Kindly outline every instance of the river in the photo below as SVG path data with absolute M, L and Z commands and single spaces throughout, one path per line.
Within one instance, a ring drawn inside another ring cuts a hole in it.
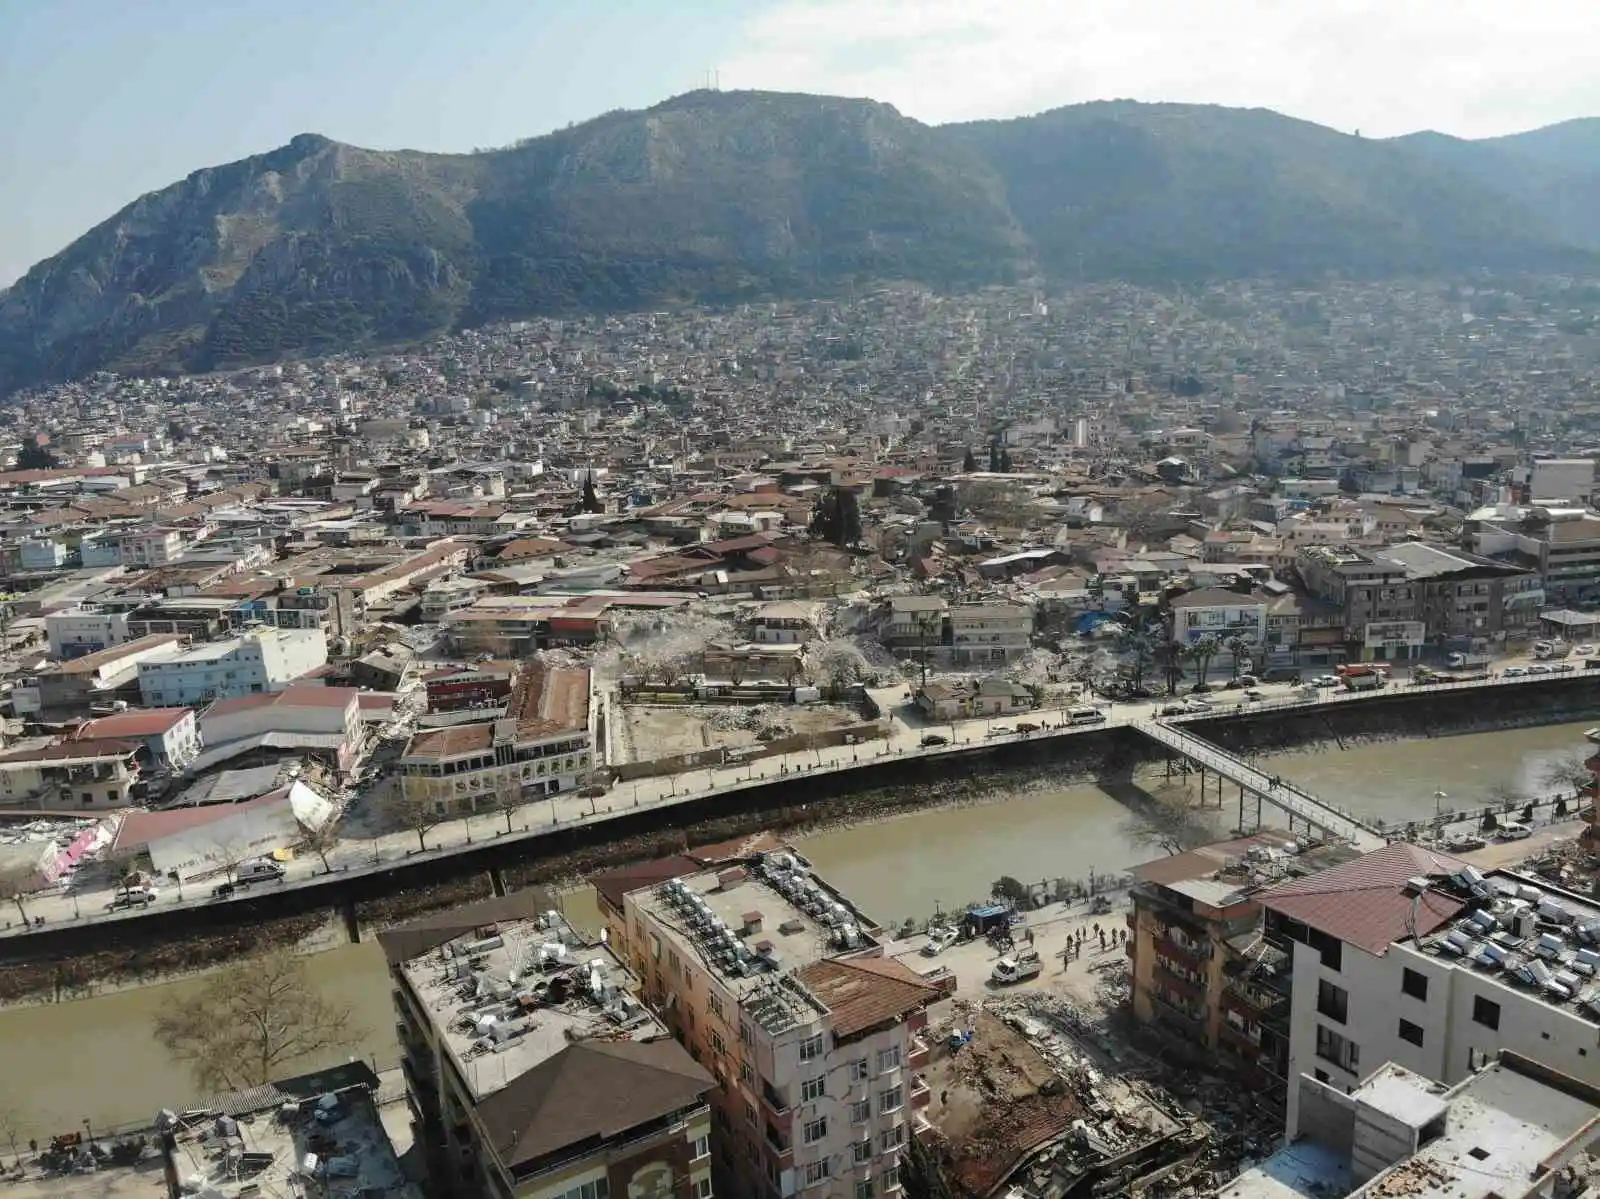
M 1004 873 L 1027 881 L 1119 871 L 1160 852 L 1129 842 L 1126 811 L 1113 796 L 1090 784 L 1034 789 L 1000 802 L 914 813 L 804 838 L 799 845 L 822 874 L 875 918 L 886 923 L 961 905 L 986 894 L 992 881 Z M 86 1117 L 98 1127 L 146 1119 L 162 1106 L 182 1105 L 198 1098 L 184 1068 L 169 1061 L 150 1037 L 153 1015 L 164 1003 L 203 984 L 193 979 L 54 1005 L 0 1011 L 0 1116 L 13 1109 L 23 1138 L 80 1128 Z M 1306 789 L 1356 812 L 1394 824 L 1433 816 L 1436 790 L 1447 792 L 1446 809 L 1481 805 L 1499 784 L 1535 791 L 1548 764 L 1584 749 L 1584 722 L 1504 732 L 1370 744 L 1272 756 L 1273 768 Z M 397 1060 L 390 995 L 381 950 L 371 943 L 330 950 L 307 959 L 313 979 L 327 997 L 352 1005 L 361 1036 L 347 1054 L 368 1059 L 381 1069 Z M 576 894 L 563 903 L 575 924 L 594 924 L 593 900 Z M 1158 769 L 1143 780 L 1151 788 L 1162 778 Z M 307 1070 L 330 1062 L 308 1061 Z

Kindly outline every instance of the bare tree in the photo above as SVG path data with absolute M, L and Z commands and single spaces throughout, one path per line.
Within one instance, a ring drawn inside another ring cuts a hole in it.
M 204 855 L 204 860 L 224 869 L 226 878 L 230 883 L 235 880 L 238 867 L 253 855 L 253 851 L 236 837 L 222 836 L 213 842 L 212 848 Z
M 493 789 L 482 797 L 482 806 L 492 811 L 498 812 L 504 816 L 507 835 L 512 832 L 512 816 L 525 802 L 521 780 L 515 776 L 503 774 L 496 779 Z
M 440 798 L 449 784 L 444 779 L 433 779 L 420 776 L 409 776 L 401 779 L 401 785 L 395 788 L 385 806 L 388 814 L 398 825 L 418 835 L 421 850 L 427 851 L 426 834 L 449 819 Z
M 11 1148 L 15 1165 L 21 1167 L 21 1158 L 18 1141 L 23 1129 L 23 1113 L 19 1107 L 8 1104 L 0 1104 L 0 1135 Z
M 23 863 L 15 863 L 0 870 L 0 899 L 8 900 L 15 904 L 24 926 L 31 923 L 25 905 L 25 897 L 31 893 L 38 874 L 38 870 Z
M 1123 821 L 1122 832 L 1130 843 L 1160 850 L 1170 855 L 1176 855 L 1210 842 L 1213 832 L 1203 817 L 1187 803 L 1182 793 L 1156 794 L 1132 811 Z
M 155 1018 L 155 1039 L 177 1059 L 188 1063 L 199 1086 L 212 1091 L 231 1091 L 260 1086 L 283 1076 L 291 1065 L 350 1047 L 354 1039 L 351 1008 L 326 1000 L 313 989 L 301 959 L 286 949 L 241 961 L 211 976 L 203 988 L 188 997 L 169 1002 Z
M 1501 811 L 1508 811 L 1525 802 L 1526 798 L 1521 789 L 1511 782 L 1498 782 L 1490 786 L 1485 797 L 1488 803 L 1495 809 Z
M 336 821 L 330 818 L 315 827 L 303 827 L 304 837 L 301 844 L 304 849 L 318 856 L 326 872 L 332 873 L 327 855 L 341 843 Z
M 1595 777 L 1586 764 L 1587 755 L 1581 752 L 1575 752 L 1551 763 L 1541 772 L 1540 783 L 1544 788 L 1559 793 L 1569 791 L 1580 793 L 1595 787 Z

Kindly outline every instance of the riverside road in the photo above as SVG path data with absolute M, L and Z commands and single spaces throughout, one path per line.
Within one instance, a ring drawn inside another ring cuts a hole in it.
M 1352 693 L 1323 688 L 1313 700 L 1298 698 L 1290 685 L 1266 685 L 1267 699 L 1245 704 L 1235 691 L 1215 691 L 1211 710 L 1176 719 L 1158 715 L 1167 698 L 1101 705 L 1105 720 L 1082 725 L 1068 724 L 1065 710 L 1053 709 L 1009 717 L 928 724 L 903 706 L 903 687 L 872 692 L 890 728 L 883 739 L 620 783 L 596 800 L 569 794 L 537 800 L 513 812 L 509 832 L 503 814 L 485 814 L 448 822 L 430 831 L 423 851 L 415 833 L 400 831 L 342 843 L 327 855 L 329 870 L 314 855 L 290 862 L 288 878 L 229 899 L 213 899 L 209 884 L 166 889 L 151 909 L 106 912 L 110 892 L 40 896 L 28 902 L 29 917 L 44 923 L 35 930 L 13 923 L 0 930 L 0 936 L 16 937 L 74 927 L 115 925 L 179 908 L 202 909 L 247 902 L 257 912 L 270 895 L 294 893 L 401 871 L 418 878 L 424 865 L 439 866 L 494 846 L 501 855 L 516 847 L 536 857 L 538 842 L 555 834 L 594 829 L 648 812 L 680 809 L 687 824 L 712 800 L 780 782 L 801 785 L 808 779 L 856 771 L 899 760 L 949 758 L 952 765 L 978 748 L 989 752 L 1009 744 L 1070 738 L 1118 727 L 1128 727 L 1231 780 L 1292 820 L 1366 849 L 1383 843 L 1380 832 L 1334 805 L 1273 778 L 1180 727 L 1197 720 L 1330 710 L 1347 705 L 1426 698 L 1449 692 L 1479 691 L 1487 698 L 1503 688 L 1535 688 L 1557 694 L 1563 689 L 1590 696 L 1600 679 L 1580 671 L 1565 675 L 1539 675 Z M 1039 731 L 1024 733 L 1015 730 L 1016 720 L 1045 723 Z M 923 744 L 930 735 L 945 739 L 945 744 Z M 312 897 L 298 894 L 301 908 Z

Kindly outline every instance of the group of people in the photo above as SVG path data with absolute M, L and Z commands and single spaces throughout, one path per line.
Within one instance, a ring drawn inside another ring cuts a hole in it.
M 1126 945 L 1128 933 L 1125 928 L 1102 928 L 1098 922 L 1093 925 L 1092 930 L 1087 930 L 1081 927 L 1073 934 L 1069 934 L 1063 953 L 1064 965 L 1082 956 L 1084 941 L 1091 936 L 1098 938 L 1101 951 Z

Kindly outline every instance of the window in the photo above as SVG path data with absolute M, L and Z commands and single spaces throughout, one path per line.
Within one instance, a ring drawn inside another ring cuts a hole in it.
M 803 1062 L 815 1060 L 822 1056 L 823 1048 L 823 1035 L 817 1034 L 807 1038 L 800 1043 L 799 1052 L 799 1059 Z
M 898 1045 L 879 1051 L 877 1058 L 877 1069 L 881 1073 L 899 1068 L 901 1061 L 901 1050 Z
M 709 1135 L 701 1135 L 691 1140 L 691 1160 L 697 1160 L 710 1156 Z
M 603 1177 L 596 1180 L 584 1183 L 573 1187 L 559 1196 L 558 1199 L 609 1199 L 609 1186 L 607 1178 Z
M 1347 1022 L 1348 1010 L 1348 996 L 1345 990 L 1325 980 L 1320 980 L 1318 984 L 1318 996 L 1316 1009 L 1319 1014 L 1342 1023 Z
M 852 1146 L 852 1159 L 854 1164 L 863 1164 L 869 1161 L 873 1155 L 872 1141 L 869 1137 L 860 1141 L 854 1142 Z
M 880 1092 L 879 1114 L 896 1111 L 903 1106 L 903 1086 L 896 1086 Z
M 747 1122 L 752 1125 L 756 1125 L 758 1121 L 755 1105 L 746 1100 L 744 1104 L 745 1116 Z
M 1319 1068 L 1314 1070 L 1314 1076 L 1317 1081 L 1326 1084 L 1331 1081 L 1331 1076 L 1324 1070 Z
M 1472 1018 L 1474 1022 L 1494 1030 L 1498 1030 L 1500 1021 L 1500 1004 L 1480 996 L 1474 998 Z
M 898 1189 L 900 1185 L 899 1165 L 892 1165 L 885 1169 L 879 1176 L 880 1189 L 884 1194 Z
M 819 1161 L 807 1163 L 804 1177 L 806 1186 L 811 1186 L 822 1182 L 829 1177 L 829 1161 L 825 1158 Z
M 748 1087 L 754 1089 L 756 1082 L 756 1076 L 754 1070 L 748 1062 L 741 1062 L 739 1068 L 739 1074 L 741 1082 Z
M 803 1143 L 807 1145 L 816 1143 L 824 1139 L 827 1134 L 827 1122 L 825 1117 L 805 1123 L 803 1131 Z
M 1399 1020 L 1398 1033 L 1401 1040 L 1420 1047 L 1424 1044 L 1424 1031 L 1421 1026 L 1402 1018 Z
M 850 1107 L 850 1119 L 852 1124 L 865 1123 L 871 1118 L 871 1100 L 861 1100 L 852 1103 Z
M 716 1030 L 712 1030 L 710 1037 L 710 1043 L 713 1051 L 719 1054 L 726 1054 L 726 1047 L 725 1043 L 720 1035 Z
M 1351 1073 L 1359 1072 L 1359 1046 L 1323 1025 L 1318 1024 L 1316 1035 L 1316 1055 Z
M 873 1181 L 869 1178 L 864 1180 L 858 1180 L 855 1185 L 855 1195 L 856 1199 L 873 1199 L 874 1192 Z
M 1403 994 L 1421 1000 L 1426 1001 L 1428 994 L 1428 978 L 1424 975 L 1406 967 L 1403 971 L 1401 990 Z
M 801 1096 L 801 1102 L 812 1102 L 824 1098 L 826 1092 L 825 1077 L 819 1077 L 802 1081 Z
M 708 1004 L 712 1012 L 722 1019 L 726 1019 L 723 1003 L 720 996 L 714 992 L 709 995 Z
M 849 1074 L 849 1079 L 852 1083 L 864 1080 L 869 1076 L 867 1059 L 863 1058 L 851 1061 L 848 1066 Z
M 905 1135 L 904 1125 L 898 1124 L 893 1127 L 884 1131 L 881 1135 L 881 1148 L 883 1152 L 890 1152 L 897 1148 L 904 1143 Z
M 703 1177 L 695 1181 L 695 1199 L 712 1199 L 713 1191 L 713 1186 L 710 1177 Z

